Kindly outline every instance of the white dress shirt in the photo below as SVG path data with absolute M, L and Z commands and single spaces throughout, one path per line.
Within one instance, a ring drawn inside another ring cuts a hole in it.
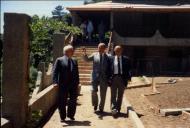
M 118 71 L 118 56 L 115 56 L 114 59 L 114 74 L 119 74 Z M 121 70 L 120 74 L 124 73 L 122 71 L 122 56 L 119 57 L 120 65 L 120 72 Z

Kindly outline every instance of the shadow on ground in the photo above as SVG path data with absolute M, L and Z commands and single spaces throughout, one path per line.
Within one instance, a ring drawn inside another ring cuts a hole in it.
M 96 116 L 97 114 L 99 119 L 103 120 L 103 117 L 110 116 L 111 116 L 116 119 L 117 118 L 126 118 L 127 116 L 127 114 L 126 113 L 122 113 L 116 114 L 114 117 L 113 114 L 109 112 L 105 112 L 101 113 L 99 112 L 95 112 Z
M 62 127 L 71 126 L 91 126 L 91 122 L 89 121 L 65 121 L 65 124 L 61 126 L 64 126 Z

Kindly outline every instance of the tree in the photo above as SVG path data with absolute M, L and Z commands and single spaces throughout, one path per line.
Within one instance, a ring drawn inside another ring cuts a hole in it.
M 31 60 L 32 60 L 31 62 L 34 67 L 37 67 L 40 61 L 45 62 L 50 62 L 52 61 L 52 57 L 53 37 L 53 33 L 56 32 L 63 32 L 66 34 L 70 32 L 75 35 L 79 35 L 81 31 L 80 30 L 79 28 L 72 25 L 69 26 L 66 22 L 62 21 L 60 21 L 57 19 L 49 18 L 44 16 L 41 18 L 40 18 L 36 15 L 35 14 L 32 18 L 31 29 L 32 33 L 31 40 L 31 56 L 32 54 Z
M 31 31 L 31 37 L 30 42 L 31 40 L 30 47 L 30 68 L 29 87 L 29 91 L 32 92 L 35 87 L 35 83 L 37 76 L 37 71 L 36 69 L 40 61 L 41 62 L 46 62 L 48 65 L 53 60 L 52 56 L 53 40 L 53 33 L 56 32 L 63 32 L 66 34 L 70 32 L 75 35 L 79 35 L 81 32 L 81 30 L 77 27 L 75 27 L 72 25 L 69 26 L 66 22 L 44 16 L 41 18 L 36 15 L 35 14 L 32 18 L 32 21 L 30 25 Z
M 53 18 L 59 18 L 57 19 L 62 20 L 62 18 L 66 13 L 64 11 L 64 7 L 60 5 L 59 5 L 57 6 L 56 6 L 54 10 L 52 12 Z

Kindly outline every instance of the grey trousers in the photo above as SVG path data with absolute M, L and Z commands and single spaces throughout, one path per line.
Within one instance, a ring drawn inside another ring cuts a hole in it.
M 108 85 L 105 79 L 99 78 L 98 78 L 93 81 L 92 82 L 92 91 L 91 95 L 92 99 L 92 105 L 94 106 L 98 106 L 98 101 L 99 103 L 98 97 L 98 93 L 97 95 L 98 91 L 98 85 L 100 88 L 100 99 L 99 108 L 100 110 L 104 110 L 106 95 Z
M 113 77 L 113 79 L 111 87 L 111 108 L 112 110 L 114 109 L 118 109 L 116 110 L 120 111 L 123 97 L 124 89 L 125 91 L 125 86 L 123 80 L 121 76 L 116 75 L 116 76 Z

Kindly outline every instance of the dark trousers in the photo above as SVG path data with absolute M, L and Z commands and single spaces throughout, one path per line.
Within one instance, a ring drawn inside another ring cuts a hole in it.
M 112 110 L 114 109 L 118 109 L 116 110 L 120 111 L 123 97 L 123 94 L 125 89 L 125 85 L 123 80 L 121 76 L 117 75 L 113 77 L 112 85 L 111 86 L 111 108 Z
M 59 112 L 60 116 L 61 119 L 65 119 L 67 114 L 68 117 L 74 117 L 76 111 L 77 99 L 78 94 L 77 89 L 77 87 L 71 87 L 69 88 L 60 88 L 59 92 L 58 105 Z M 68 102 L 67 113 L 66 110 L 66 106 Z

